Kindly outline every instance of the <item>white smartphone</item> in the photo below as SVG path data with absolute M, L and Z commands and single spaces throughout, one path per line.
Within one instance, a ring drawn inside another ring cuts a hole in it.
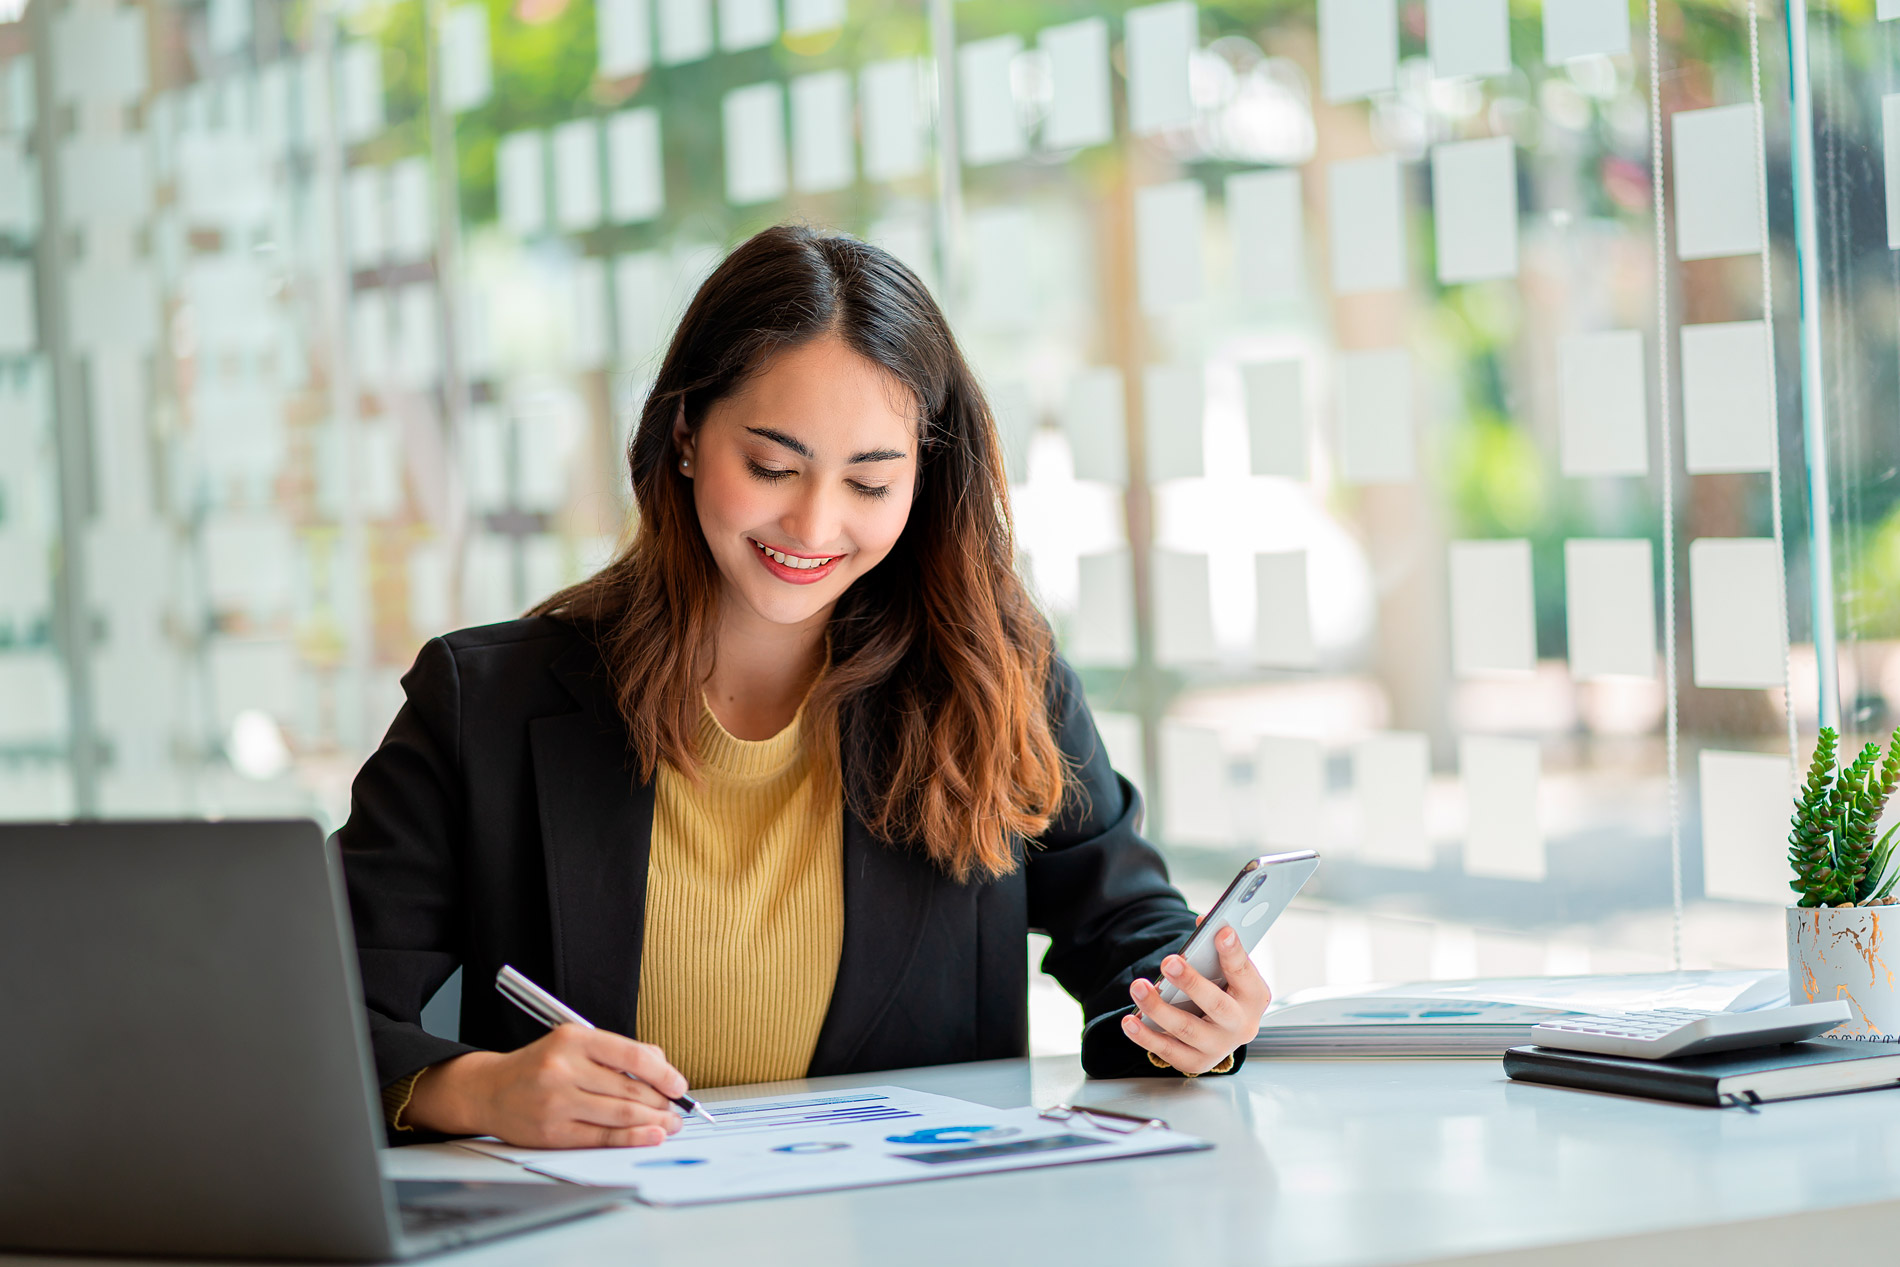
M 1218 985 L 1226 985 L 1214 940 L 1222 928 L 1233 927 L 1249 954 L 1319 865 L 1319 856 L 1310 849 L 1257 857 L 1245 864 L 1201 923 L 1181 954 L 1196 971 Z M 1156 976 L 1161 1000 L 1199 1016 L 1203 1010 L 1167 978 Z M 1144 1023 L 1159 1032 L 1159 1027 L 1143 1016 Z

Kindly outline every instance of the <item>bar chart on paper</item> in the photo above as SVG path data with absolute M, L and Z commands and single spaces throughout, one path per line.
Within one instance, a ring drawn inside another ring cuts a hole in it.
M 967 1107 L 962 1101 L 912 1092 L 891 1093 L 891 1089 L 875 1088 L 810 1097 L 772 1098 L 756 1101 L 737 1101 L 719 1107 L 717 1123 L 710 1124 L 693 1119 L 689 1124 L 697 1135 L 716 1135 L 725 1138 L 741 1133 L 782 1130 L 795 1127 L 829 1127 L 850 1123 L 895 1121 L 920 1117 L 932 1107 L 927 1101 L 943 1100 L 943 1107 Z
M 661 1205 L 695 1204 L 909 1182 L 942 1177 L 1204 1149 L 1206 1142 L 1157 1127 L 1126 1134 L 1041 1117 L 1034 1107 L 1002 1109 L 891 1086 L 878 1086 L 828 1093 L 765 1097 L 708 1104 L 719 1119 L 712 1124 L 688 1118 L 678 1133 L 657 1147 L 566 1150 L 519 1149 L 494 1141 L 469 1141 L 463 1146 L 519 1164 L 536 1172 L 573 1183 L 632 1188 L 642 1202 Z

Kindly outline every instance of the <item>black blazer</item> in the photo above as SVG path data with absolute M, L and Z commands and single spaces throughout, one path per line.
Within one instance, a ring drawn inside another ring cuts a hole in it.
M 378 1074 L 384 1086 L 465 1050 L 514 1050 L 544 1032 L 490 986 L 498 966 L 510 962 L 604 1029 L 634 1034 L 654 790 L 631 775 L 628 741 L 595 646 L 575 626 L 545 616 L 459 632 L 429 641 L 403 680 L 407 701 L 354 782 L 350 819 L 337 833 L 347 880 Z M 1017 848 L 1024 865 L 998 881 L 955 883 L 915 849 L 877 842 L 846 808 L 843 833 L 845 929 L 835 985 L 809 1070 L 813 1076 L 1020 1056 L 1027 1047 L 1027 931 L 1046 931 L 1054 943 L 1043 964 L 1084 1006 L 1083 1065 L 1095 1077 L 1161 1074 L 1118 1028 L 1135 975 L 1154 976 L 1161 958 L 1183 946 L 1195 923 L 1156 850 L 1139 836 L 1140 798 L 1110 766 L 1073 671 L 1059 662 L 1049 692 L 1061 749 L 1079 772 L 1080 791 L 1040 840 Z M 427 1034 L 418 1024 L 422 1007 L 458 966 L 465 968 L 460 1043 Z

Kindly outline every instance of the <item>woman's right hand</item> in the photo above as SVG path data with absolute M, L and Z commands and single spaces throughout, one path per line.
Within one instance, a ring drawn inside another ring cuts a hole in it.
M 681 1118 L 666 1097 L 686 1093 L 686 1079 L 667 1062 L 660 1048 L 602 1030 L 565 1023 L 531 1044 L 508 1053 L 470 1052 L 427 1068 L 417 1080 L 402 1121 L 453 1135 L 492 1135 L 517 1146 L 549 1148 L 655 1146 L 681 1127 Z

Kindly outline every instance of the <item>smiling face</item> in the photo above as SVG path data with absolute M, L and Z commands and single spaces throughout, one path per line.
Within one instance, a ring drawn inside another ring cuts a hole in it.
M 918 466 L 914 403 L 890 375 L 833 337 L 825 336 L 777 354 L 737 392 L 714 403 L 696 434 L 676 423 L 675 448 L 688 463 L 700 525 L 723 579 L 722 606 L 729 617 L 749 615 L 774 625 L 805 626 L 824 619 L 847 588 L 886 557 L 905 527 L 914 496 Z

